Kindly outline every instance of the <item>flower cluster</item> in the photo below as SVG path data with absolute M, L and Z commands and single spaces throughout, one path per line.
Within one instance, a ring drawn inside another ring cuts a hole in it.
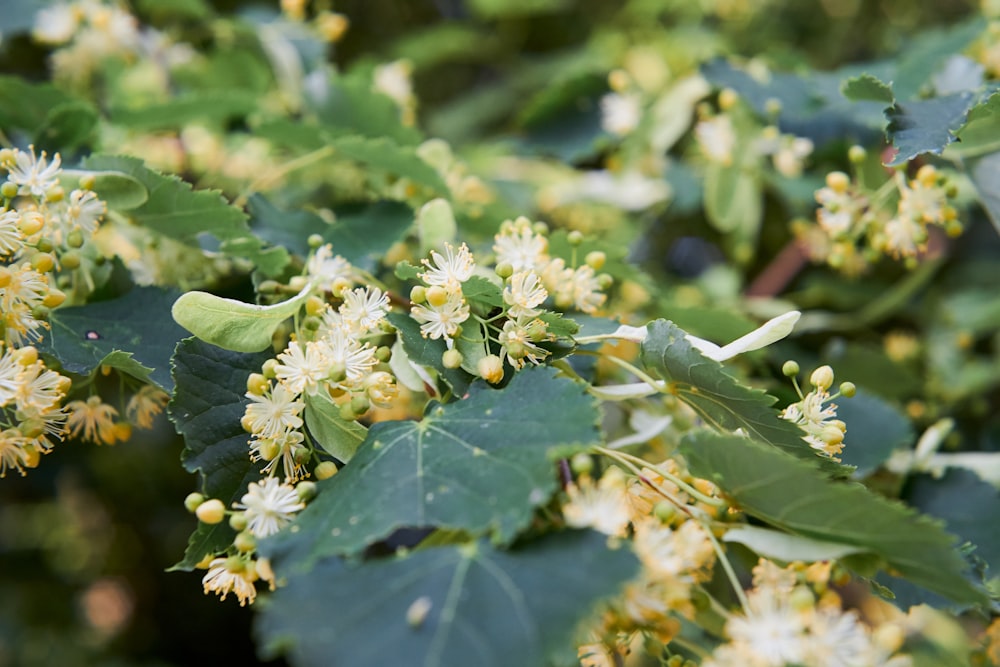
M 853 383 L 843 383 L 838 393 L 832 397 L 829 392 L 834 380 L 834 373 L 830 366 L 821 366 L 811 374 L 810 379 L 813 388 L 810 392 L 803 394 L 796 381 L 795 387 L 800 397 L 799 401 L 789 405 L 781 413 L 781 417 L 798 425 L 805 433 L 803 440 L 819 453 L 836 461 L 841 460 L 836 456 L 843 451 L 846 425 L 842 420 L 836 419 L 837 406 L 829 402 L 842 395 L 848 397 L 853 396 L 855 389 Z M 785 366 L 786 373 L 794 378 L 798 371 L 798 365 L 789 361 Z
M 861 273 L 881 255 L 913 262 L 917 256 L 927 250 L 931 226 L 938 226 L 951 236 L 961 233 L 962 227 L 952 202 L 957 193 L 955 187 L 944 174 L 931 165 L 923 165 L 912 180 L 898 172 L 875 192 L 867 190 L 843 172 L 832 172 L 827 175 L 825 187 L 816 191 L 815 197 L 819 207 L 816 213 L 817 228 L 799 222 L 793 229 L 814 261 L 823 261 L 833 267 L 852 274 Z M 853 154 L 855 160 L 864 160 L 864 151 L 857 147 Z

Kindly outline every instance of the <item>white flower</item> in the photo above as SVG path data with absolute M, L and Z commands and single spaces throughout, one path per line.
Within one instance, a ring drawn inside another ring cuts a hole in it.
M 230 592 L 234 592 L 238 599 L 241 606 L 254 602 L 256 591 L 252 579 L 253 570 L 245 563 L 241 562 L 237 563 L 228 558 L 215 558 L 210 562 L 208 571 L 202 581 L 205 594 L 212 592 L 220 595 L 223 601 Z
M 626 500 L 625 491 L 621 484 L 604 483 L 604 478 L 596 485 L 586 477 L 579 485 L 569 485 L 566 490 L 569 500 L 563 507 L 563 515 L 568 526 L 579 528 L 591 528 L 611 536 L 624 536 L 630 520 L 629 506 Z
M 522 216 L 513 221 L 508 220 L 502 223 L 500 233 L 495 236 L 493 249 L 497 256 L 497 264 L 509 263 L 515 271 L 530 270 L 540 271 L 550 261 L 547 253 L 548 241 L 544 236 L 535 233 L 529 220 Z
M 457 331 L 460 324 L 469 318 L 470 314 L 469 306 L 464 300 L 460 292 L 451 292 L 443 305 L 435 306 L 429 303 L 414 306 L 411 310 L 411 314 L 414 319 L 421 323 L 421 332 L 424 337 L 435 339 L 444 337 L 450 339 Z
M 79 13 L 70 5 L 60 3 L 39 10 L 35 18 L 35 25 L 32 30 L 32 36 L 39 42 L 56 45 L 66 43 L 72 38 L 79 26 Z
M 6 165 L 8 169 L 8 180 L 19 186 L 19 194 L 30 194 L 36 197 L 43 197 L 47 192 L 58 184 L 58 177 L 61 161 L 59 154 L 54 155 L 51 163 L 48 162 L 46 153 L 43 151 L 37 158 L 32 147 L 30 147 L 30 153 L 15 149 L 14 153 L 15 159 L 14 163 Z
M 245 395 L 252 401 L 245 409 L 245 417 L 252 432 L 256 437 L 267 438 L 274 437 L 288 429 L 295 429 L 301 427 L 304 421 L 297 415 L 305 407 L 303 402 L 295 400 L 298 395 L 292 392 L 280 383 L 278 383 L 262 395 L 257 395 L 249 392 Z
M 344 322 L 351 331 L 361 334 L 374 332 L 385 317 L 389 303 L 388 295 L 383 293 L 380 289 L 371 287 L 364 287 L 345 292 L 343 296 L 344 302 L 339 308 L 339 312 Z
M 710 119 L 703 120 L 695 126 L 695 137 L 705 156 L 712 162 L 727 166 L 732 164 L 734 151 L 736 143 L 736 136 L 730 118 L 724 114 Z
M 69 204 L 66 215 L 70 228 L 78 228 L 88 235 L 92 235 L 97 229 L 99 221 L 106 212 L 107 207 L 104 201 L 100 200 L 94 192 L 82 190 L 73 190 L 70 194 Z
M 275 375 L 293 394 L 300 394 L 304 391 L 314 391 L 319 381 L 325 378 L 329 365 L 317 344 L 311 341 L 304 344 L 297 341 L 291 341 L 285 351 L 276 357 L 282 363 L 275 367 Z
M 435 251 L 430 252 L 433 263 L 425 259 L 421 261 L 429 270 L 417 275 L 428 285 L 438 285 L 451 290 L 458 289 L 462 283 L 470 278 L 474 269 L 474 259 L 465 242 L 461 245 L 456 253 L 450 244 L 444 243 L 444 255 Z
M 808 664 L 826 667 L 868 667 L 873 664 L 870 660 L 872 649 L 869 635 L 854 613 L 843 613 L 835 609 L 823 608 L 816 611 L 809 622 Z
M 334 257 L 331 244 L 327 244 L 317 249 L 313 256 L 309 258 L 306 267 L 308 275 L 320 279 L 317 286 L 326 290 L 331 290 L 335 281 L 339 279 L 352 280 L 353 274 L 353 268 L 349 262 L 339 255 Z
M 327 363 L 324 375 L 328 375 L 332 372 L 338 376 L 343 372 L 343 379 L 335 380 L 332 384 L 347 388 L 357 386 L 372 369 L 376 365 L 375 348 L 370 345 L 349 337 L 348 332 L 340 328 L 332 328 L 321 339 L 317 340 L 316 344 Z
M 695 521 L 687 521 L 675 530 L 655 519 L 647 519 L 636 524 L 635 546 L 636 552 L 643 564 L 655 578 L 686 583 L 692 583 L 700 578 L 701 573 L 714 561 L 715 553 L 711 542 L 701 527 Z
M 927 233 L 923 224 L 908 216 L 898 215 L 884 224 L 883 228 L 886 249 L 894 258 L 915 256 L 927 241 Z
M 541 320 L 536 319 L 527 321 L 521 320 L 507 320 L 504 324 L 503 328 L 498 337 L 498 341 L 503 347 L 501 356 L 506 357 L 514 368 L 519 370 L 524 367 L 527 361 L 535 365 L 540 364 L 550 353 L 545 349 L 535 345 L 534 341 L 542 340 L 547 337 L 545 323 Z
M 750 610 L 749 616 L 733 616 L 726 625 L 726 632 L 749 664 L 764 667 L 783 667 L 787 664 L 804 663 L 809 647 L 809 639 L 805 632 L 806 628 L 805 619 L 802 614 L 790 606 L 787 597 L 766 588 L 754 590 L 749 596 Z
M 12 255 L 18 252 L 22 249 L 24 236 L 19 227 L 19 223 L 21 218 L 19 212 L 15 210 L 10 210 L 0 213 L 0 257 L 4 257 Z
M 540 311 L 536 308 L 547 298 L 548 294 L 541 282 L 538 275 L 532 270 L 519 271 L 510 276 L 508 283 L 503 292 L 503 300 L 509 305 L 508 313 L 510 317 L 519 318 L 524 316 L 531 317 L 538 315 Z
M 601 120 L 602 128 L 607 132 L 620 136 L 624 136 L 630 133 L 638 127 L 641 117 L 641 98 L 635 94 L 624 95 L 617 93 L 611 93 L 603 96 L 600 102 L 602 116 Z
M 259 483 L 251 482 L 248 487 L 248 491 L 242 498 L 240 503 L 235 504 L 235 508 L 244 510 L 247 521 L 247 527 L 254 536 L 262 538 L 275 534 L 290 521 L 295 513 L 304 508 L 304 504 L 300 501 L 295 488 L 288 484 L 282 484 L 272 476 Z
M 414 97 L 411 78 L 412 65 L 407 60 L 399 60 L 388 64 L 376 66 L 374 73 L 373 81 L 375 90 L 393 99 L 400 107 L 404 107 L 412 103 Z

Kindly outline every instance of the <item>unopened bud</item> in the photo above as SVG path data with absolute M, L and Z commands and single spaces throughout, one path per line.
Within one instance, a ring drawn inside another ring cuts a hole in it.
M 323 461 L 315 469 L 314 473 L 317 479 L 322 480 L 328 479 L 336 475 L 339 470 L 336 464 L 331 461 Z
M 221 523 L 225 516 L 225 507 L 220 499 L 211 499 L 205 501 L 198 506 L 195 511 L 196 516 L 201 522 L 212 525 Z
M 500 262 L 495 268 L 495 273 L 501 278 L 505 280 L 513 274 L 514 270 L 512 264 L 509 262 Z
M 421 285 L 417 285 L 412 288 L 410 292 L 410 300 L 414 303 L 420 304 L 425 302 L 427 297 L 426 292 L 426 288 Z
M 276 375 L 275 369 L 279 364 L 277 360 L 273 358 L 266 360 L 262 366 L 262 373 L 266 378 L 270 379 L 274 379 Z
M 572 471 L 578 475 L 588 475 L 593 471 L 594 465 L 593 458 L 588 454 L 582 452 L 573 456 L 570 460 L 570 466 Z
M 504 374 L 503 363 L 499 356 L 493 354 L 482 357 L 477 364 L 477 369 L 480 376 L 492 384 L 498 384 L 502 379 Z
M 456 369 L 460 367 L 464 358 L 462 354 L 456 349 L 451 349 L 445 351 L 442 355 L 442 363 L 445 368 L 452 369 Z
M 842 382 L 839 390 L 841 395 L 847 398 L 850 398 L 856 395 L 857 388 L 855 384 L 851 382 Z
M 800 371 L 799 365 L 796 361 L 792 360 L 788 360 L 783 364 L 782 369 L 782 373 L 787 377 L 792 377 L 797 376 Z
M 7 199 L 12 199 L 17 196 L 19 188 L 16 184 L 8 181 L 3 183 L 0 187 L 0 195 Z
M 307 481 L 301 481 L 296 486 L 296 492 L 298 497 L 301 502 L 307 502 L 313 499 L 317 493 L 317 488 L 314 482 Z
M 427 301 L 431 306 L 440 307 L 447 303 L 449 296 L 448 292 L 443 286 L 435 285 L 426 289 L 426 297 Z
M 308 316 L 317 316 L 322 313 L 326 305 L 324 301 L 317 296 L 313 295 L 308 298 L 305 305 L 305 309 Z
M 229 523 L 230 527 L 237 532 L 241 532 L 247 528 L 248 520 L 244 512 L 238 512 L 230 516 Z
M 723 88 L 718 95 L 718 104 L 720 109 L 724 111 L 731 109 L 735 106 L 739 98 L 738 92 L 730 88 Z
M 584 239 L 584 235 L 578 230 L 573 230 L 568 233 L 567 238 L 567 242 L 572 246 L 578 246 L 582 243 Z
M 841 194 L 846 192 L 850 184 L 850 178 L 846 173 L 838 171 L 827 173 L 826 180 L 826 185 L 833 191 Z
M 96 177 L 92 174 L 86 174 L 80 177 L 79 182 L 80 189 L 85 190 L 93 190 L 96 185 Z
M 259 373 L 252 373 L 248 376 L 246 385 L 248 392 L 256 396 L 262 396 L 270 386 L 269 380 Z
M 82 262 L 80 254 L 74 251 L 69 251 L 62 254 L 60 258 L 61 269 L 72 270 L 78 269 Z
M 55 265 L 55 260 L 53 256 L 47 252 L 41 252 L 32 256 L 30 264 L 32 268 L 40 273 L 46 273 L 52 270 Z
M 824 365 L 814 370 L 810 377 L 810 382 L 812 385 L 822 389 L 827 390 L 832 386 L 834 379 L 834 373 L 832 368 L 828 365 Z
M 256 549 L 256 538 L 249 532 L 245 531 L 237 534 L 233 543 L 237 550 L 242 553 L 250 552 Z
M 185 507 L 189 512 L 194 513 L 197 509 L 205 500 L 204 496 L 200 493 L 196 492 L 192 492 L 186 496 L 184 503 Z
M 55 308 L 65 302 L 67 295 L 59 289 L 53 288 L 49 288 L 49 291 L 42 301 L 42 305 L 48 308 Z
M 867 159 L 867 153 L 866 149 L 859 145 L 852 145 L 848 151 L 848 158 L 851 163 L 856 164 L 861 164 Z
M 323 237 L 319 234 L 314 234 L 310 235 L 307 239 L 308 246 L 312 249 L 317 249 L 323 245 L 324 241 Z
M 606 262 L 606 254 L 601 251 L 592 251 L 586 255 L 585 263 L 590 266 L 596 271 L 602 270 Z

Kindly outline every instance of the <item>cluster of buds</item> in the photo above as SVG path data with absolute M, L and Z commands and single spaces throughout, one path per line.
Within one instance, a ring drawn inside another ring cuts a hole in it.
M 957 236 L 963 230 L 953 203 L 957 191 L 947 176 L 931 165 L 923 165 L 913 179 L 908 179 L 899 171 L 876 192 L 867 190 L 845 173 L 837 171 L 827 174 L 825 186 L 816 192 L 818 229 L 800 222 L 794 230 L 815 261 L 824 261 L 832 267 L 850 273 L 859 273 L 883 255 L 913 263 L 918 255 L 927 249 L 930 225 L 939 226 L 950 236 Z M 850 152 L 851 162 L 859 163 L 865 160 L 865 150 L 855 145 Z M 894 207 L 890 202 L 896 200 Z
M 273 535 L 293 520 L 295 514 L 305 508 L 305 503 L 315 497 L 316 489 L 314 482 L 302 481 L 297 484 L 281 483 L 274 477 L 268 477 L 259 482 L 251 482 L 241 500 L 228 510 L 220 499 L 206 499 L 201 493 L 190 493 L 185 500 L 185 506 L 203 523 L 210 525 L 220 524 L 228 517 L 228 523 L 236 533 L 233 542 L 224 553 L 206 555 L 197 566 L 208 570 L 203 579 L 204 593 L 216 593 L 224 600 L 230 592 L 234 593 L 241 606 L 254 603 L 256 595 L 255 581 L 262 580 L 268 583 L 273 591 L 275 580 L 269 562 L 256 554 L 257 540 Z
M 805 433 L 802 439 L 823 456 L 839 461 L 837 457 L 843 450 L 846 425 L 842 420 L 836 419 L 837 406 L 830 402 L 841 396 L 849 398 L 855 395 L 857 389 L 853 383 L 845 382 L 841 384 L 838 393 L 831 395 L 829 391 L 834 381 L 834 374 L 831 366 L 825 365 L 814 370 L 810 377 L 811 391 L 803 394 L 796 379 L 799 372 L 799 365 L 793 361 L 788 361 L 783 366 L 782 372 L 792 379 L 800 400 L 787 406 L 781 413 L 781 417 L 800 426 Z

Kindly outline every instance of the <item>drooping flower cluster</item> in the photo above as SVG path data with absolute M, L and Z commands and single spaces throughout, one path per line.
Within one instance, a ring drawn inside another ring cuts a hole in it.
M 841 453 L 844 447 L 843 442 L 846 431 L 846 424 L 841 420 L 836 419 L 837 406 L 829 401 L 835 398 L 829 392 L 835 378 L 832 369 L 828 366 L 823 366 L 816 369 L 809 378 L 814 389 L 804 395 L 795 384 L 801 400 L 787 406 L 781 413 L 781 417 L 800 426 L 805 433 L 803 438 L 811 447 L 822 455 L 838 461 L 837 455 Z M 844 383 L 837 395 L 851 396 L 854 390 L 852 384 Z
M 932 165 L 923 165 L 912 179 L 908 179 L 899 171 L 877 191 L 871 192 L 863 188 L 843 172 L 831 172 L 826 176 L 826 186 L 816 191 L 815 197 L 819 207 L 816 213 L 818 229 L 799 223 L 794 230 L 814 261 L 824 261 L 833 267 L 852 274 L 861 272 L 881 254 L 911 262 L 929 247 L 930 226 L 941 227 L 948 235 L 958 235 L 962 228 L 952 201 L 957 193 L 948 178 Z M 863 159 L 863 151 L 859 148 L 854 152 L 859 159 Z M 897 200 L 894 207 L 888 203 L 894 196 Z

